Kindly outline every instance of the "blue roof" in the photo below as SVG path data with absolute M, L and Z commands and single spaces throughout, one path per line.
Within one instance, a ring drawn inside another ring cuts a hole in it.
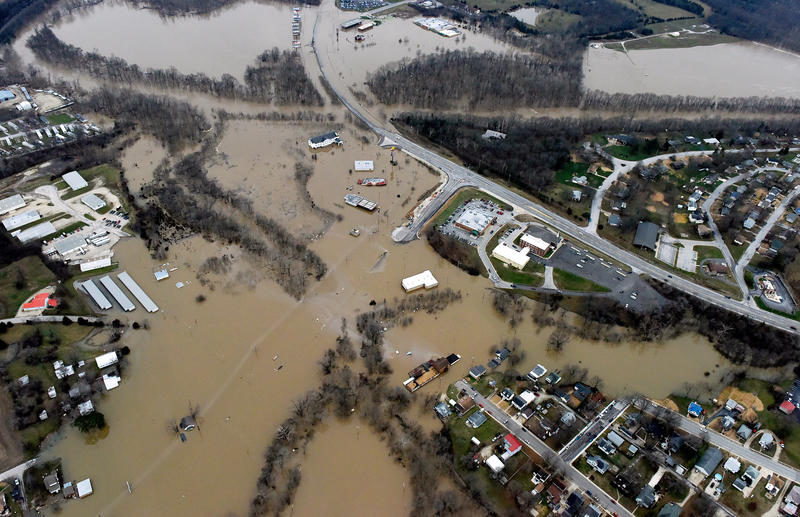
M 15 94 L 12 92 L 8 90 L 0 90 L 0 102 L 3 101 L 9 100 L 15 98 Z
M 691 402 L 688 407 L 688 413 L 690 414 L 699 415 L 702 413 L 703 409 L 699 404 L 695 402 Z

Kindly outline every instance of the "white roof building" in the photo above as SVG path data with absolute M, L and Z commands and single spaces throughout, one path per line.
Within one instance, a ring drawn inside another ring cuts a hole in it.
M 733 457 L 729 457 L 726 461 L 724 465 L 724 469 L 732 473 L 738 473 L 741 467 L 739 460 Z
M 16 233 L 16 237 L 23 243 L 25 243 L 34 240 L 43 238 L 56 232 L 56 229 L 50 221 L 47 221 Z
M 117 363 L 118 359 L 117 353 L 112 351 L 101 355 L 96 357 L 95 359 L 98 369 L 102 369 Z
M 106 310 L 111 309 L 112 305 L 103 293 L 99 289 L 93 280 L 89 279 L 81 283 L 81 287 L 86 291 L 98 307 L 98 308 L 102 310 Z
M 102 377 L 106 390 L 109 391 L 118 387 L 120 383 L 120 379 L 119 376 L 112 374 L 106 374 Z
M 495 455 L 492 455 L 486 460 L 485 464 L 492 472 L 497 473 L 503 470 L 504 466 L 503 462 Z
M 118 278 L 123 284 L 143 306 L 148 312 L 156 312 L 160 309 L 133 279 L 127 272 L 123 272 L 117 275 Z
M 39 220 L 42 216 L 38 211 L 34 209 L 7 218 L 2 220 L 3 225 L 7 231 L 10 231 L 26 225 L 32 222 Z
M 429 269 L 419 274 L 403 279 L 401 283 L 406 292 L 410 292 L 423 287 L 430 289 L 438 286 L 438 282 Z
M 54 248 L 62 257 L 71 253 L 82 250 L 89 247 L 83 234 L 74 234 L 66 237 L 55 242 L 54 243 Z
M 160 281 L 169 278 L 169 274 L 167 270 L 163 269 L 158 271 L 154 272 L 154 276 L 157 281 Z
M 529 258 L 527 251 L 518 251 L 504 244 L 498 244 L 492 252 L 492 256 L 497 259 L 520 270 L 524 268 L 530 259 Z
M 356 160 L 354 163 L 354 170 L 358 172 L 370 171 L 374 171 L 374 165 L 373 161 L 369 160 Z
M 21 195 L 17 194 L 0 200 L 0 215 L 3 215 L 11 211 L 25 206 L 26 203 Z
M 79 404 L 78 405 L 78 409 L 81 416 L 84 416 L 89 414 L 93 412 L 94 408 L 91 400 L 86 400 L 86 401 Z
M 92 494 L 93 490 L 90 478 L 87 478 L 77 483 L 76 488 L 77 494 L 79 498 L 83 498 L 88 496 Z
M 482 211 L 468 209 L 463 212 L 456 220 L 454 224 L 458 227 L 470 231 L 475 231 L 482 234 L 488 226 L 494 221 L 494 217 Z
M 118 303 L 125 313 L 135 310 L 135 306 L 127 296 L 112 279 L 110 276 L 107 275 L 99 279 L 100 282 Z
M 88 207 L 93 210 L 97 211 L 101 209 L 106 206 L 106 202 L 95 194 L 91 193 L 85 195 L 81 197 L 81 202 Z
M 62 178 L 67 184 L 71 190 L 76 191 L 87 187 L 89 185 L 84 178 L 76 171 L 72 171 L 63 175 Z
M 111 266 L 111 255 L 105 257 L 94 260 L 87 261 L 80 264 L 80 268 L 82 272 L 90 271 L 92 270 L 99 269 Z

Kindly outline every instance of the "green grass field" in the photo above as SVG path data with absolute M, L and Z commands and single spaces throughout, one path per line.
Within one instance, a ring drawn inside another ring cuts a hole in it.
M 615 157 L 620 159 L 634 161 L 638 161 L 650 156 L 650 154 L 637 149 L 632 148 L 631 146 L 621 145 L 611 146 L 605 147 L 605 150 Z
M 556 268 L 553 272 L 554 281 L 557 287 L 564 290 L 590 292 L 609 292 L 609 289 L 593 282 L 592 281 L 569 272 Z
M 536 24 L 536 28 L 544 32 L 562 32 L 568 29 L 581 20 L 581 16 L 557 9 L 546 9 L 537 15 Z
M 63 124 L 71 122 L 73 118 L 70 114 L 66 113 L 56 113 L 54 114 L 46 115 L 46 117 L 51 124 Z
M 694 246 L 694 249 L 697 253 L 697 262 L 699 263 L 706 259 L 720 259 L 724 258 L 722 252 L 719 248 L 712 246 Z
M 676 7 L 650 0 L 617 0 L 617 2 L 634 11 L 643 11 L 646 16 L 663 19 L 683 18 L 695 16 L 692 13 Z

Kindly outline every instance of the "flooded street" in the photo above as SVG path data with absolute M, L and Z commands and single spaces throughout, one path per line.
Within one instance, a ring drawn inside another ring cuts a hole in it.
M 584 87 L 615 93 L 646 93 L 705 96 L 711 97 L 766 96 L 800 98 L 800 56 L 748 42 L 674 49 L 633 50 L 626 53 L 605 48 L 588 48 L 584 61 Z

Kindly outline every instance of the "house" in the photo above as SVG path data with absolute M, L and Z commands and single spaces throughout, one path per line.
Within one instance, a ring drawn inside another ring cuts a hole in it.
M 578 190 L 573 190 L 572 193 L 572 201 L 579 202 L 581 201 L 582 197 L 582 191 Z
M 746 482 L 748 486 L 753 486 L 756 482 L 760 476 L 760 471 L 753 466 L 748 466 L 741 478 Z
M 698 403 L 693 401 L 689 404 L 687 414 L 691 417 L 698 418 L 704 411 L 702 407 Z
M 709 447 L 697 463 L 694 468 L 698 472 L 702 473 L 706 477 L 714 472 L 723 458 L 723 454 L 720 449 L 713 447 Z
M 475 406 L 475 401 L 466 394 L 458 399 L 455 406 L 461 415 L 470 409 Z
M 641 506 L 645 508 L 650 508 L 654 505 L 656 501 L 656 497 L 654 488 L 649 485 L 645 485 L 636 497 L 635 500 L 637 505 Z
M 671 502 L 664 505 L 657 515 L 657 517 L 679 517 L 683 510 L 683 508 L 676 503 Z
M 584 511 L 581 517 L 600 517 L 603 513 L 602 509 L 598 506 L 594 504 L 590 504 Z
M 434 410 L 438 417 L 444 422 L 452 413 L 448 404 L 442 401 L 438 403 L 434 406 Z
M 481 138 L 485 140 L 503 140 L 507 138 L 507 134 L 497 131 L 488 129 L 482 134 Z
M 180 429 L 185 432 L 191 431 L 196 428 L 196 421 L 194 415 L 187 415 L 181 419 L 180 424 Z
M 482 365 L 477 365 L 470 368 L 469 373 L 470 377 L 471 377 L 476 380 L 483 376 L 487 371 L 486 367 Z
M 602 475 L 608 471 L 610 465 L 605 460 L 598 456 L 591 455 L 587 455 L 586 459 L 586 463 L 594 469 L 598 473 Z
M 64 498 L 69 499 L 75 496 L 76 494 L 76 490 L 74 484 L 71 482 L 65 482 L 63 486 L 63 491 L 62 491 Z
M 651 249 L 651 251 L 655 251 L 658 239 L 659 228 L 655 223 L 644 221 L 639 221 L 634 239 L 634 245 L 639 247 Z
M 619 215 L 615 214 L 611 214 L 608 218 L 608 224 L 613 227 L 619 227 L 621 222 Z
M 514 391 L 507 387 L 502 390 L 499 394 L 499 395 L 503 401 L 509 401 L 514 398 L 515 394 Z
M 768 449 L 774 445 L 774 436 L 768 432 L 764 432 L 761 436 L 759 440 L 759 444 L 762 450 Z
M 44 485 L 47 490 L 50 494 L 57 494 L 60 490 L 60 485 L 57 474 L 57 471 L 54 471 L 47 475 L 43 479 Z
M 752 429 L 745 424 L 742 424 L 739 428 L 736 433 L 739 438 L 743 440 L 747 440 L 752 434 L 753 433 Z
M 607 438 L 616 448 L 620 448 L 625 442 L 625 440 L 618 434 L 614 431 L 610 431 L 607 436 Z
M 342 141 L 339 136 L 337 132 L 329 132 L 324 134 L 313 137 L 308 140 L 308 145 L 313 149 L 318 149 L 322 148 L 327 147 L 334 144 L 340 146 L 342 145 Z
M 793 413 L 796 407 L 790 400 L 784 400 L 779 406 L 780 411 L 788 415 L 789 414 Z
M 527 374 L 527 378 L 534 382 L 541 378 L 547 372 L 547 368 L 540 364 L 537 364 L 534 369 Z
M 604 453 L 609 456 L 615 455 L 616 450 L 611 442 L 604 438 L 600 438 L 597 442 L 597 447 Z
M 560 423 L 566 427 L 570 427 L 575 424 L 576 420 L 575 413 L 565 410 L 560 419 Z
M 731 416 L 730 415 L 726 415 L 722 420 L 722 429 L 725 431 L 732 429 L 732 428 L 735 424 L 736 420 Z
M 741 467 L 739 460 L 733 457 L 729 457 L 726 461 L 724 465 L 725 470 L 734 474 L 738 473 Z
M 522 444 L 513 434 L 509 433 L 504 437 L 504 442 L 505 452 L 501 456 L 501 460 L 506 461 L 517 453 L 522 449 Z
M 76 488 L 78 497 L 81 498 L 87 497 L 93 493 L 93 490 L 90 478 L 87 478 L 77 483 Z
M 695 210 L 689 212 L 689 221 L 694 224 L 701 224 L 705 222 L 705 216 L 701 210 Z
M 517 415 L 518 417 L 522 417 L 524 421 L 526 421 L 532 417 L 535 413 L 535 408 L 528 406 Z
M 756 221 L 753 217 L 748 216 L 742 224 L 743 228 L 747 229 L 751 229 L 755 226 L 756 222 Z
M 471 415 L 467 420 L 466 425 L 473 428 L 477 429 L 486 422 L 487 418 L 485 414 L 481 411 L 477 411 Z
M 729 270 L 728 266 L 725 262 L 721 261 L 710 261 L 705 264 L 706 269 L 707 269 L 709 274 L 714 275 L 718 275 L 723 276 L 728 274 Z
M 784 499 L 784 502 L 788 505 L 793 505 L 796 512 L 798 506 L 800 506 L 800 485 L 795 484 L 787 495 Z
M 581 383 L 576 383 L 574 386 L 573 394 L 578 400 L 582 401 L 586 399 L 591 393 L 591 388 Z
M 507 359 L 511 355 L 511 351 L 508 349 L 504 347 L 496 352 L 495 355 L 497 360 L 501 363 Z
M 519 410 L 523 409 L 532 402 L 535 398 L 535 394 L 529 390 L 525 390 L 519 395 L 514 397 L 511 402 L 512 406 Z
M 555 385 L 559 383 L 561 379 L 561 377 L 558 372 L 554 371 L 548 374 L 545 379 L 545 382 L 552 385 Z
M 713 233 L 712 229 L 707 225 L 705 224 L 701 224 L 697 225 L 696 230 L 698 234 L 701 238 L 705 238 L 711 236 Z
M 638 139 L 635 137 L 623 134 L 617 134 L 615 135 L 605 135 L 605 137 L 611 145 L 635 145 L 638 143 Z
M 559 504 L 562 496 L 567 487 L 566 482 L 559 478 L 555 478 L 547 490 L 547 500 L 553 505 Z
M 494 473 L 498 473 L 503 470 L 504 466 L 503 462 L 495 455 L 491 455 L 485 462 L 486 466 Z
M 577 490 L 571 493 L 567 498 L 566 503 L 566 508 L 562 515 L 566 517 L 570 517 L 577 514 L 577 513 L 584 504 L 584 499 Z

